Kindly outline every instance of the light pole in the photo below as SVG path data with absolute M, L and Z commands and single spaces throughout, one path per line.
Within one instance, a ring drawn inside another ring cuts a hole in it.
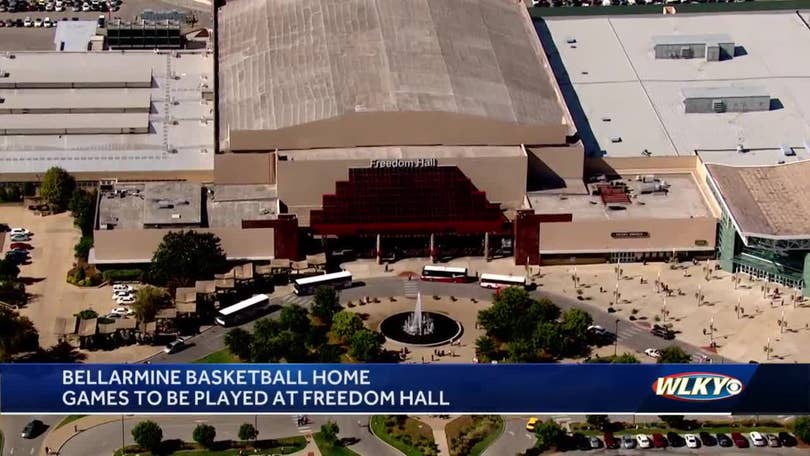
M 125 452 L 124 447 L 125 449 L 125 442 L 124 421 L 124 416 L 122 413 L 121 418 L 121 451 L 123 455 Z
M 619 337 L 618 332 L 618 328 L 620 320 L 616 318 L 615 322 L 615 326 L 614 349 L 614 358 L 617 356 L 618 338 Z

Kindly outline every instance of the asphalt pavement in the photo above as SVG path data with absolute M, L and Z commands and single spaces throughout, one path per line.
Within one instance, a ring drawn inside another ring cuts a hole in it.
M 2 454 L 5 456 L 30 456 L 37 453 L 44 440 L 44 436 L 50 429 L 50 427 L 60 423 L 63 417 L 45 416 L 18 416 L 0 415 L 0 427 L 3 431 L 4 441 Z M 39 419 L 49 427 L 32 439 L 28 439 L 21 437 L 21 433 L 26 424 L 35 419 Z

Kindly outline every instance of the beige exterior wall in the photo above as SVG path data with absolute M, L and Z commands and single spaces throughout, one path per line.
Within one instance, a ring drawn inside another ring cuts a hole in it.
M 699 160 L 697 156 L 674 156 L 672 157 L 608 157 L 587 159 L 585 162 L 585 170 L 588 175 L 617 173 L 623 175 L 637 173 L 645 173 L 660 174 L 692 172 L 698 168 Z
M 712 217 L 702 218 L 668 219 L 593 220 L 565 223 L 544 223 L 540 225 L 540 254 L 571 253 L 649 252 L 714 250 L 715 244 L 717 219 Z M 617 232 L 648 232 L 650 237 L 640 238 L 615 238 L 610 235 Z M 697 241 L 706 241 L 706 245 L 698 245 Z
M 277 160 L 277 182 L 279 199 L 288 207 L 290 212 L 299 212 L 295 207 L 304 206 L 320 208 L 322 204 L 322 195 L 335 193 L 335 182 L 348 180 L 349 168 L 365 168 L 370 166 L 370 159 L 347 159 L 344 160 Z M 526 188 L 527 166 L 527 157 L 524 155 L 503 157 L 472 157 L 438 158 L 438 166 L 457 166 L 472 182 L 480 190 L 486 192 L 489 201 L 499 203 L 506 209 L 513 209 L 522 206 Z M 302 224 L 309 218 L 300 217 Z
M 579 143 L 569 146 L 537 147 L 527 147 L 526 152 L 532 154 L 540 160 L 543 164 L 560 177 L 564 179 L 582 179 L 584 176 L 584 149 L 581 143 Z
M 188 180 L 186 181 L 205 183 L 213 182 L 214 176 L 213 170 L 207 171 L 154 171 L 131 172 L 127 171 L 107 172 L 70 172 L 78 182 L 96 182 L 102 180 L 118 179 L 118 181 L 141 181 Z M 41 182 L 44 173 L 1 173 L 0 181 L 5 182 Z

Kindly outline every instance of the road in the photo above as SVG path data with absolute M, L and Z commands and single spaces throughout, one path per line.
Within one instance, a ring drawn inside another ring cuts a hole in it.
M 30 456 L 36 454 L 43 442 L 44 436 L 51 428 L 47 429 L 34 439 L 25 439 L 21 437 L 21 433 L 26 424 L 34 419 L 38 419 L 50 427 L 62 421 L 62 417 L 44 416 L 14 416 L 2 415 L 0 418 L 0 427 L 3 431 L 4 440 L 3 449 L 3 456 Z

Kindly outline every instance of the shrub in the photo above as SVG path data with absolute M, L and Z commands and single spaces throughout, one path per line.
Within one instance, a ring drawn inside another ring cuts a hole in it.
M 216 431 L 214 427 L 210 425 L 204 424 L 199 424 L 194 429 L 192 437 L 194 441 L 198 443 L 207 448 L 211 448 L 215 440 L 216 435 Z
M 76 258 L 82 259 L 86 261 L 88 258 L 89 252 L 93 245 L 93 238 L 90 236 L 82 236 L 79 241 L 74 247 L 74 253 Z
M 159 449 L 162 442 L 163 436 L 162 430 L 159 425 L 152 421 L 144 421 L 139 423 L 132 429 L 131 433 L 135 442 L 141 447 L 150 451 L 155 452 Z
M 74 315 L 77 317 L 81 320 L 86 320 L 96 318 L 98 317 L 98 313 L 95 310 L 91 309 L 86 309 L 81 311 Z
M 102 274 L 103 280 L 108 282 L 125 281 L 141 281 L 143 278 L 144 271 L 140 269 L 111 269 L 103 272 Z
M 248 423 L 244 423 L 239 427 L 238 435 L 239 439 L 244 441 L 251 440 L 255 440 L 258 435 L 258 431 L 252 424 Z

